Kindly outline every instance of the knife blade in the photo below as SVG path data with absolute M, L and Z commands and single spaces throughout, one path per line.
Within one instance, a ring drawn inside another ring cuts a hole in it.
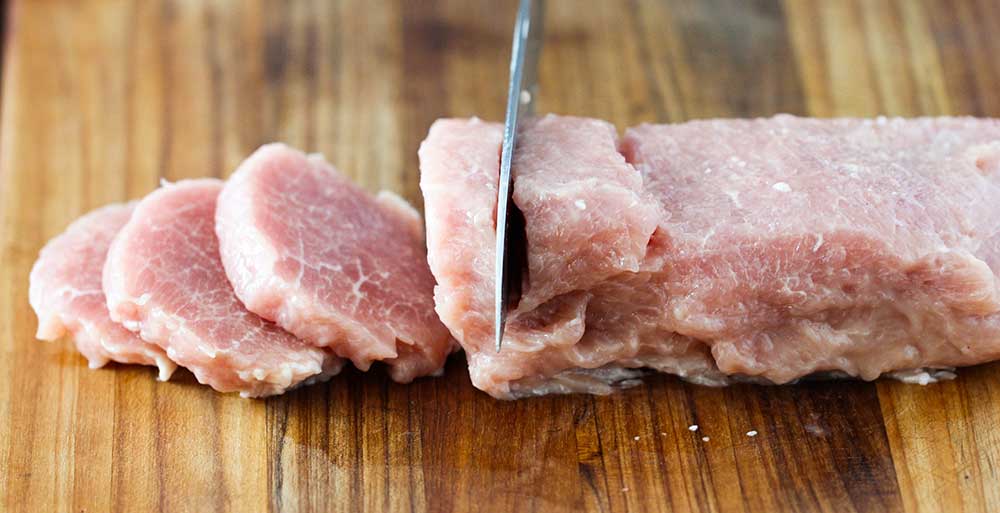
M 511 55 L 510 74 L 501 158 L 497 205 L 497 216 L 495 278 L 495 313 L 494 322 L 495 346 L 497 353 L 501 350 L 507 315 L 516 305 L 520 295 L 521 281 L 526 263 L 526 246 L 523 217 L 512 200 L 512 179 L 511 168 L 518 132 L 519 121 L 534 114 L 534 108 L 538 90 L 537 69 L 543 30 L 544 0 L 521 0 L 514 29 Z

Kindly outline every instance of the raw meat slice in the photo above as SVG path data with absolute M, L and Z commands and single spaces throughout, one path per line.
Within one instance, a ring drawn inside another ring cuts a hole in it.
M 245 309 L 234 293 L 225 275 L 219 255 L 214 223 L 216 201 L 223 184 L 218 179 L 183 180 L 156 190 L 139 202 L 131 218 L 112 243 L 103 272 L 103 285 L 112 319 L 139 333 L 143 339 L 163 347 L 171 359 L 192 371 L 199 381 L 223 392 L 237 392 L 246 397 L 257 397 L 281 393 L 294 386 L 328 378 L 341 370 L 342 360 L 297 338 Z
M 222 260 L 234 289 L 247 308 L 316 346 L 326 347 L 351 360 L 364 371 L 375 361 L 385 361 L 394 380 L 406 383 L 419 376 L 439 373 L 452 346 L 450 336 L 434 311 L 433 295 L 434 279 L 427 265 L 419 214 L 399 197 L 386 191 L 374 198 L 345 178 L 318 155 L 308 156 L 279 143 L 262 146 L 242 164 L 230 178 L 219 198 L 216 222 Z
M 519 146 L 514 163 L 518 170 L 514 200 L 521 210 L 531 215 L 532 229 L 527 232 L 529 247 L 563 248 L 559 251 L 528 253 L 530 282 L 521 300 L 523 309 L 532 310 L 549 299 L 576 290 L 586 290 L 622 272 L 638 272 L 644 261 L 647 245 L 660 217 L 656 202 L 644 196 L 642 178 L 616 150 L 617 132 L 612 125 L 600 120 L 550 116 L 525 125 L 524 138 L 531 142 Z M 576 146 L 578 151 L 563 151 Z
M 607 392 L 615 382 L 634 383 L 632 368 L 649 367 L 712 385 L 746 378 L 782 383 L 822 371 L 870 379 L 895 371 L 968 365 L 1000 358 L 1000 168 L 1000 121 L 967 118 L 850 120 L 813 120 L 785 116 L 756 120 L 712 120 L 673 125 L 645 125 L 628 130 L 614 151 L 614 131 L 594 120 L 549 116 L 526 127 L 515 160 L 514 198 L 527 220 L 529 263 L 526 293 L 510 322 L 502 354 L 491 349 L 494 216 L 501 126 L 478 121 L 440 120 L 432 128 L 420 151 L 430 265 L 439 283 L 435 296 L 440 316 L 468 353 L 473 384 L 499 398 L 550 392 Z
M 101 283 L 103 266 L 107 252 L 113 238 L 129 219 L 135 205 L 130 203 L 109 205 L 95 210 L 74 221 L 63 233 L 50 240 L 42 250 L 30 273 L 29 301 L 39 320 L 37 338 L 44 340 L 56 340 L 68 332 L 72 336 L 79 351 L 88 360 L 90 368 L 100 368 L 110 361 L 157 366 L 160 380 L 168 380 L 176 366 L 158 346 L 146 342 L 110 319 Z

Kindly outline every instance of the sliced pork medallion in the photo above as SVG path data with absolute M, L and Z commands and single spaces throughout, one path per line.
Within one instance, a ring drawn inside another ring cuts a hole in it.
M 220 196 L 215 223 L 225 270 L 239 298 L 250 309 L 316 346 L 328 347 L 365 371 L 373 361 L 385 361 L 394 380 L 404 382 L 440 371 L 453 342 L 434 312 L 433 295 L 434 280 L 426 261 L 420 215 L 403 200 L 388 192 L 374 198 L 345 178 L 319 156 L 308 156 L 282 144 L 269 144 L 256 151 L 233 173 Z
M 41 252 L 30 274 L 29 301 L 39 320 L 37 338 L 44 340 L 55 340 L 67 333 L 71 334 L 78 349 L 87 359 L 91 368 L 99 368 L 110 361 L 158 366 L 160 380 L 167 380 L 176 368 L 160 347 L 148 343 L 110 319 L 102 287 L 102 270 L 111 241 L 130 217 L 134 204 L 114 204 L 92 211 L 72 223 L 65 231 L 48 242 Z
M 526 217 L 529 271 L 523 299 L 511 318 L 502 353 L 492 351 L 494 213 L 501 126 L 478 121 L 445 120 L 435 123 L 420 152 L 431 267 L 439 283 L 435 296 L 441 318 L 468 352 L 473 383 L 499 398 L 550 392 L 608 392 L 609 384 L 634 382 L 630 369 L 646 366 L 712 385 L 735 379 L 762 379 L 780 384 L 822 371 L 870 379 L 896 371 L 911 379 L 914 369 L 968 365 L 1000 358 L 1000 146 L 1000 121 L 976 119 L 814 120 L 785 116 L 756 120 L 719 120 L 634 127 L 616 144 L 612 128 L 594 120 L 549 116 L 526 127 L 515 160 L 514 200 Z
M 112 243 L 103 272 L 103 285 L 112 319 L 139 333 L 143 339 L 163 347 L 171 359 L 192 371 L 199 381 L 223 392 L 239 392 L 244 396 L 255 397 L 281 393 L 299 384 L 327 378 L 341 370 L 342 360 L 297 338 L 273 324 L 246 310 L 235 295 L 225 275 L 219 255 L 214 226 L 216 201 L 223 182 L 213 179 L 181 181 L 153 192 L 138 204 L 132 217 Z

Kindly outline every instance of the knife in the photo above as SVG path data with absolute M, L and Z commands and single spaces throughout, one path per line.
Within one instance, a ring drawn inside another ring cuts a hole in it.
M 510 68 L 510 77 L 500 167 L 500 173 L 497 204 L 496 256 L 495 269 L 495 318 L 494 327 L 496 352 L 500 352 L 508 313 L 515 308 L 520 297 L 521 280 L 526 264 L 526 240 L 523 217 L 512 200 L 512 185 L 511 166 L 517 138 L 519 120 L 533 115 L 538 86 L 537 79 L 537 68 L 543 33 L 544 0 L 521 0 L 514 28 Z

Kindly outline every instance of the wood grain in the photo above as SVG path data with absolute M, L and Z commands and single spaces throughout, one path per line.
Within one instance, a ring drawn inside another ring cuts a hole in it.
M 685 511 L 975 512 L 1000 510 L 1000 364 L 963 370 L 955 382 L 923 387 L 894 383 L 818 382 L 786 387 L 701 388 L 662 375 L 610 397 L 572 396 L 498 402 L 471 388 L 461 355 L 450 360 L 445 376 L 404 386 L 389 382 L 382 370 L 346 372 L 328 383 L 259 402 L 213 393 L 184 372 L 162 384 L 149 369 L 118 365 L 92 372 L 69 344 L 34 341 L 35 320 L 27 302 L 27 274 L 40 247 L 74 218 L 98 205 L 142 196 L 163 180 L 226 175 L 259 144 L 277 139 L 324 154 L 367 189 L 390 188 L 420 206 L 416 151 L 431 122 L 438 117 L 475 115 L 496 120 L 502 112 L 514 1 L 460 0 L 382 1 L 13 0 L 6 18 L 0 93 L 0 491 L 4 511 Z M 808 0 L 602 1 L 550 0 L 542 73 L 542 110 L 605 118 L 621 126 L 715 116 L 740 117 L 786 112 L 811 116 L 941 115 L 1000 116 L 1000 5 L 990 0 Z

